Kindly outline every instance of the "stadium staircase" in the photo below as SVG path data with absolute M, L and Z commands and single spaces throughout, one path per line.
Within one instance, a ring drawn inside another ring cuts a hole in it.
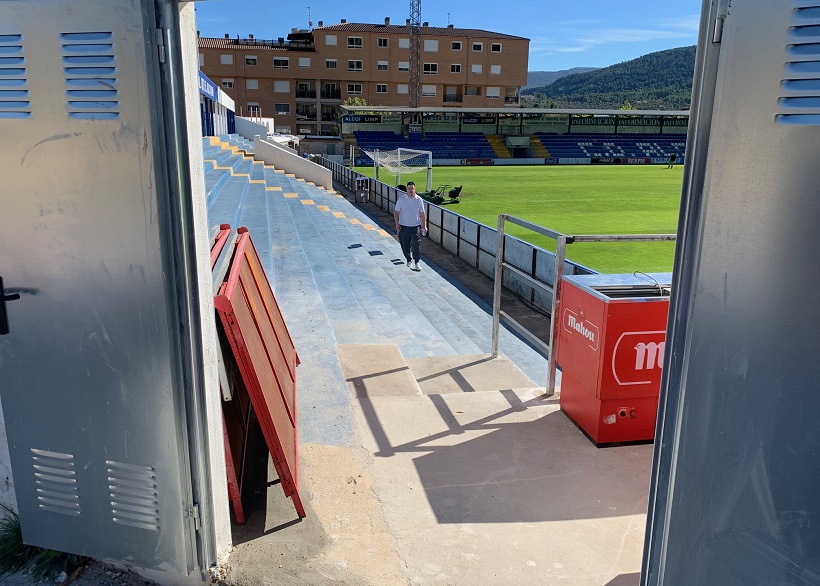
M 488 135 L 485 137 L 495 153 L 496 158 L 513 158 L 507 147 L 504 139 L 497 135 Z
M 535 157 L 542 158 L 551 158 L 552 156 L 548 150 L 544 146 L 540 139 L 537 135 L 530 135 L 530 149 Z
M 328 355 L 335 355 L 335 344 L 396 344 L 405 358 L 481 354 L 490 352 L 491 313 L 475 297 L 467 298 L 461 288 L 424 264 L 424 247 L 430 245 L 422 243 L 422 272 L 408 270 L 397 240 L 386 231 L 343 196 L 242 154 L 249 146 L 236 136 L 203 139 L 208 217 L 210 227 L 226 222 L 234 227 L 244 226 L 249 229 L 267 274 L 292 329 L 302 363 L 326 364 Z M 502 333 L 502 351 L 530 377 L 543 385 L 544 359 L 510 334 Z M 301 388 L 327 384 L 312 380 L 309 368 Z M 342 397 L 334 395 L 307 400 L 338 402 Z

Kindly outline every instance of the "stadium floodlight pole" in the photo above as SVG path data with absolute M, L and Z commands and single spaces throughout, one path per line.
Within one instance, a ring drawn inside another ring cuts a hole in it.
M 418 108 L 420 104 L 420 4 L 421 0 L 410 0 L 410 52 L 409 56 L 410 60 L 409 66 L 409 107 L 414 108 Z

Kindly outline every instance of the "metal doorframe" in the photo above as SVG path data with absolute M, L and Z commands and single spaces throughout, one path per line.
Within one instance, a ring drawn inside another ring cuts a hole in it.
M 659 578 L 664 575 L 668 541 L 669 506 L 673 460 L 661 458 L 662 454 L 678 444 L 680 430 L 677 425 L 680 414 L 684 387 L 681 383 L 685 353 L 673 351 L 676 346 L 684 346 L 691 316 L 687 308 L 691 307 L 696 285 L 694 278 L 698 263 L 703 210 L 701 197 L 705 189 L 706 165 L 694 161 L 706 162 L 708 154 L 720 66 L 722 29 L 728 13 L 728 0 L 703 0 L 695 63 L 690 116 L 687 134 L 687 155 L 684 168 L 678 231 L 680 246 L 676 247 L 671 288 L 671 298 L 667 326 L 667 347 L 673 350 L 665 353 L 660 390 L 651 476 L 640 582 L 641 586 L 659 583 Z
M 179 346 L 175 349 L 180 359 L 180 413 L 185 413 L 185 436 L 180 443 L 188 447 L 186 461 L 192 500 L 185 513 L 192 527 L 190 532 L 193 566 L 206 579 L 207 570 L 216 564 L 216 541 L 211 488 L 210 453 L 205 395 L 206 389 L 203 367 L 202 325 L 198 311 L 201 293 L 197 286 L 196 248 L 194 238 L 194 213 L 191 198 L 191 179 L 187 153 L 189 149 L 178 3 L 172 0 L 146 0 L 155 4 L 157 24 L 157 40 L 160 61 L 158 85 L 161 101 L 165 104 L 162 142 L 167 170 L 169 201 L 169 221 L 165 224 L 170 268 L 174 276 L 176 320 Z

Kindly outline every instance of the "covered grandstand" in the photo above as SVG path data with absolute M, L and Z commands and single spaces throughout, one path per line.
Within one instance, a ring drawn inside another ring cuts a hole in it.
M 447 108 L 397 108 L 366 106 L 343 106 L 342 134 L 347 144 L 357 147 L 354 164 L 367 165 L 373 162 L 362 150 L 383 151 L 404 148 L 432 151 L 434 165 L 639 164 L 666 164 L 672 154 L 679 162 L 683 162 L 686 152 L 686 138 L 689 116 L 688 111 L 594 110 L 555 110 L 512 108 L 483 109 L 469 112 Z

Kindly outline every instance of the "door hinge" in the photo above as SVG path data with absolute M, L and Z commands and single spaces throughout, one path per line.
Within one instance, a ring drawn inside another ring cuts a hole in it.
M 159 63 L 164 64 L 166 61 L 166 49 L 164 41 L 164 31 L 161 29 L 155 29 L 155 40 L 157 45 L 158 53 L 158 59 Z
M 718 5 L 717 15 L 714 23 L 712 43 L 717 44 L 721 43 L 725 21 L 729 13 L 729 9 L 731 6 L 731 0 L 721 0 Z
M 196 504 L 185 506 L 185 517 L 193 519 L 195 524 L 195 528 L 198 532 L 201 528 L 200 513 L 200 508 L 198 503 L 194 503 Z

